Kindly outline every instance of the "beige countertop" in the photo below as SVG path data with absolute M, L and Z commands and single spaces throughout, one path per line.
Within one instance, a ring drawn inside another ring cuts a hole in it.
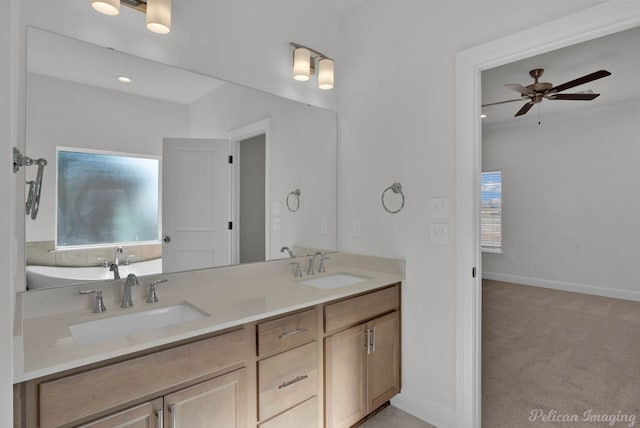
M 290 259 L 155 276 L 151 278 L 141 278 L 140 286 L 132 288 L 134 307 L 125 309 L 119 307 L 123 281 L 111 281 L 83 286 L 75 286 L 19 293 L 16 300 L 16 326 L 14 334 L 14 383 L 25 381 L 182 340 L 231 328 L 251 322 L 376 289 L 403 280 L 405 263 L 401 260 L 334 252 L 326 263 L 326 273 L 294 278 Z M 208 315 L 204 318 L 85 345 L 75 344 L 68 325 L 174 305 L 180 303 L 188 303 Z M 324 289 L 302 284 L 306 280 L 345 272 L 367 279 L 354 284 L 331 289 Z M 103 291 L 107 312 L 99 314 L 91 313 L 93 295 L 79 295 L 79 290 L 95 287 Z M 148 287 L 142 285 L 158 278 L 167 278 L 167 282 L 157 286 L 159 302 L 151 304 L 145 303 Z M 306 258 L 296 258 L 303 266 L 303 272 L 306 265 Z

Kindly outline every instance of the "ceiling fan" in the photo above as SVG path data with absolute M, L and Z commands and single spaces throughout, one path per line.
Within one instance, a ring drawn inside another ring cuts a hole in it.
M 518 84 L 507 84 L 505 86 L 521 94 L 521 98 L 482 105 L 484 107 L 525 100 L 528 101 L 515 115 L 515 117 L 526 114 L 535 104 L 541 103 L 543 99 L 556 100 L 576 100 L 587 101 L 592 100 L 601 95 L 587 91 L 576 93 L 563 94 L 559 93 L 565 90 L 611 75 L 610 71 L 600 70 L 595 72 L 556 86 L 546 82 L 539 82 L 539 78 L 544 74 L 544 69 L 534 69 L 529 72 L 530 76 L 535 80 L 533 84 L 525 86 Z

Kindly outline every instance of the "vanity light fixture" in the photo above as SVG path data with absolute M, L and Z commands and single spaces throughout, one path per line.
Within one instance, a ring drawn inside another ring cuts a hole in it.
M 114 16 L 119 14 L 121 4 L 146 14 L 146 26 L 151 31 L 160 34 L 166 34 L 170 32 L 171 24 L 171 0 L 92 0 L 92 6 L 99 12 L 107 15 Z
M 316 60 L 318 63 L 318 87 L 323 90 L 332 89 L 334 85 L 334 60 L 327 56 L 315 50 L 299 44 L 291 42 L 290 45 L 293 49 L 293 75 L 295 80 L 304 81 L 309 80 L 311 75 L 315 74 L 316 66 Z

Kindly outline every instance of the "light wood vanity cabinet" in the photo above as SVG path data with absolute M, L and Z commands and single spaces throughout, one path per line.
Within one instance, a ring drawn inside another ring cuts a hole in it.
M 325 307 L 325 324 L 331 331 L 346 328 L 325 338 L 325 407 L 327 428 L 348 428 L 363 418 L 400 392 L 400 319 L 399 314 L 400 302 L 399 285 L 350 299 Z M 350 324 L 371 319 L 350 328 Z M 377 316 L 386 311 L 385 315 Z
M 259 428 L 293 427 L 297 428 L 302 427 L 317 428 L 321 427 L 320 410 L 321 403 L 318 397 L 322 396 L 321 368 L 320 329 L 320 312 L 317 308 L 258 324 L 256 328 L 258 357 L 257 365 L 258 423 Z
M 156 399 L 156 400 L 128 409 L 87 424 L 80 425 L 78 428 L 111 428 L 115 427 L 122 428 L 154 428 L 159 426 L 158 418 L 163 418 L 159 413 L 163 411 L 163 399 Z
M 84 428 L 182 428 L 186 427 L 267 428 L 347 428 L 361 420 L 400 391 L 400 285 L 396 284 L 385 288 L 242 326 L 235 330 L 135 357 L 85 370 L 77 369 L 66 375 L 53 375 L 20 384 L 15 428 L 79 427 Z

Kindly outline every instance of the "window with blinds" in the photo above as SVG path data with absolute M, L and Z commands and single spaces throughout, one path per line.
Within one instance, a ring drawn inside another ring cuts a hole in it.
M 482 172 L 481 181 L 481 246 L 483 251 L 492 252 L 502 252 L 502 171 L 491 171 L 489 172 Z

